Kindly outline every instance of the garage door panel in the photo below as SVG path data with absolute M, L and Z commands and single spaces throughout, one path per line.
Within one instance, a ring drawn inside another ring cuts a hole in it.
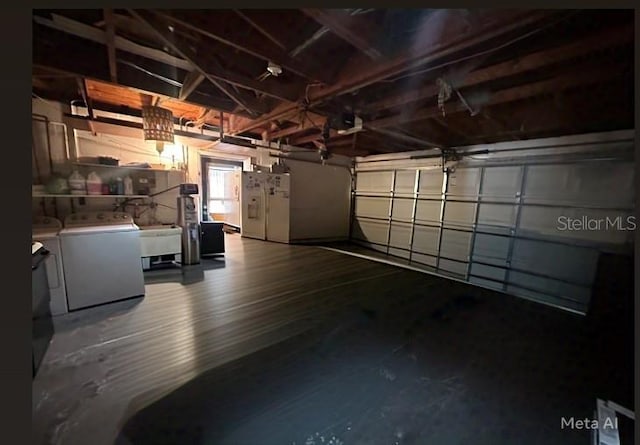
M 529 166 L 524 196 L 531 199 L 571 202 L 578 204 L 594 204 L 623 207 L 633 205 L 634 189 L 634 175 L 632 163 L 606 162 L 605 163 L 533 166 Z M 613 189 L 617 193 L 612 193 Z
M 416 226 L 414 229 L 413 248 L 415 252 L 437 255 L 438 247 L 439 228 Z
M 588 307 L 588 303 L 583 303 L 579 301 L 554 296 L 547 293 L 533 291 L 529 289 L 525 289 L 515 286 L 507 286 L 505 292 L 511 295 L 532 300 L 575 311 L 581 313 L 585 313 Z
M 392 191 L 392 185 L 393 173 L 389 171 L 383 172 L 359 172 L 356 176 L 356 190 L 359 192 L 373 192 L 384 193 Z
M 387 244 L 388 228 L 388 223 L 366 220 L 357 219 L 354 225 L 353 230 L 354 237 L 358 239 L 375 243 L 383 244 Z
M 547 242 L 518 239 L 514 241 L 512 267 L 517 270 L 534 272 L 538 274 L 590 286 L 596 271 L 599 254 L 597 250 Z
M 459 169 L 453 172 L 449 177 L 448 190 L 448 195 L 460 197 L 472 197 L 475 199 L 477 196 L 480 182 L 481 170 L 478 168 L 466 168 L 464 169 Z
M 522 174 L 522 167 L 510 166 L 508 167 L 489 167 L 485 168 L 482 184 L 482 196 L 487 197 L 505 199 L 511 199 L 515 198 L 520 190 L 520 186 Z
M 551 164 L 535 160 L 539 153 L 546 155 L 557 149 L 546 141 L 539 147 L 528 141 L 517 141 L 512 148 L 526 151 L 492 155 L 486 164 L 464 158 L 447 177 L 446 193 L 443 200 L 444 173 L 438 169 L 416 170 L 414 161 L 407 164 L 408 169 L 399 168 L 394 172 L 358 172 L 357 194 L 378 196 L 378 200 L 357 196 L 354 213 L 363 225 L 353 230 L 362 237 L 383 245 L 377 249 L 422 268 L 434 270 L 438 263 L 438 274 L 466 280 L 474 284 L 518 296 L 584 312 L 587 308 L 600 252 L 607 249 L 625 249 L 633 244 L 633 231 L 615 229 L 630 229 L 635 221 L 628 219 L 634 208 L 634 163 L 626 161 L 578 162 Z M 602 225 L 598 228 L 574 226 L 582 220 Z M 364 223 L 362 215 L 382 219 L 376 224 Z M 607 139 L 604 134 L 585 145 L 591 147 Z M 558 144 L 567 147 L 573 143 L 571 139 L 557 138 Z M 509 165 L 498 165 L 503 158 L 509 158 Z M 514 165 L 521 154 L 522 165 Z M 498 149 L 509 149 L 505 142 Z M 391 207 L 391 222 L 386 221 Z M 419 190 L 415 197 L 416 177 Z M 578 150 L 573 145 L 571 150 L 578 154 Z
M 500 283 L 505 282 L 507 273 L 505 268 L 494 267 L 476 263 L 472 263 L 470 270 L 470 274 L 474 276 L 493 280 Z
M 511 241 L 510 237 L 483 234 L 477 233 L 474 240 L 473 255 L 473 259 L 480 262 L 498 265 L 502 265 L 506 266 L 508 260 L 509 248 Z
M 392 211 L 392 219 L 397 220 L 407 221 L 411 221 L 413 212 L 414 203 L 414 199 L 403 199 L 396 198 L 394 201 Z
M 442 240 L 440 250 L 440 255 L 443 257 L 459 260 L 467 261 L 469 257 L 471 244 L 472 233 L 444 229 L 442 235 Z
M 550 279 L 517 272 L 511 272 L 509 276 L 509 283 L 507 290 L 511 289 L 517 294 L 522 294 L 534 297 L 545 302 L 558 305 L 570 305 L 575 309 L 579 308 L 583 310 L 587 308 L 590 298 L 591 290 L 587 287 L 580 286 Z
M 390 246 L 408 249 L 410 248 L 411 239 L 411 235 L 412 229 L 410 224 L 392 223 L 391 227 L 390 238 Z
M 467 262 L 461 262 L 453 261 L 441 258 L 439 262 L 438 268 L 438 272 L 447 275 L 457 278 L 465 278 L 468 266 Z
M 415 217 L 416 221 L 429 222 L 440 222 L 441 201 L 421 200 L 416 203 L 416 213 Z
M 424 171 L 420 171 L 419 184 L 419 190 L 418 188 L 420 194 L 435 195 L 441 195 L 442 191 L 444 176 L 443 172 L 439 171 L 426 171 L 422 170 Z
M 469 226 L 473 225 L 475 217 L 475 209 L 476 205 L 475 203 L 457 202 L 447 202 L 445 207 L 444 216 L 444 223 L 449 224 Z
M 364 197 L 357 197 L 355 201 L 355 213 L 356 217 L 367 217 L 387 219 L 389 214 L 389 207 L 391 202 L 390 198 Z
M 424 254 L 417 253 L 413 253 L 411 258 L 413 262 L 419 263 L 421 265 L 429 266 L 429 267 L 434 269 L 435 270 L 436 263 L 437 261 L 436 257 Z
M 481 202 L 479 205 L 477 225 L 481 225 L 507 227 L 514 227 L 516 220 L 516 206 L 505 204 L 489 204 Z
M 407 250 L 393 248 L 389 248 L 389 255 L 404 259 L 409 259 L 411 253 Z
M 504 283 L 494 281 L 487 279 L 482 278 L 473 276 L 469 277 L 469 282 L 476 285 L 499 291 L 503 291 L 504 287 Z
M 412 170 L 408 171 L 401 170 L 396 172 L 394 192 L 398 194 L 413 194 L 415 189 L 416 171 Z
M 632 235 L 632 230 L 618 230 L 622 228 L 627 228 L 631 227 L 627 218 L 631 216 L 630 212 L 596 209 L 584 209 L 538 206 L 522 206 L 520 225 L 521 229 L 528 232 L 544 236 L 589 241 L 600 243 L 623 244 L 631 241 Z

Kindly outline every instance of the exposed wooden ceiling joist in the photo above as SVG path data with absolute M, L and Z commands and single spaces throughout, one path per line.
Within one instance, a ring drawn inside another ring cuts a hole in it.
M 575 69 L 551 79 L 505 89 L 490 93 L 490 98 L 486 103 L 482 104 L 482 108 L 494 105 L 511 102 L 552 92 L 561 91 L 565 89 L 593 84 L 617 76 L 624 66 L 610 67 L 601 70 Z M 369 123 L 368 127 L 372 129 L 380 129 L 406 123 L 424 120 L 442 116 L 442 112 L 438 106 L 432 106 L 412 113 L 402 114 L 376 120 Z M 453 99 L 445 105 L 445 115 L 460 112 L 469 112 L 467 106 L 460 101 Z
M 196 70 L 189 72 L 185 78 L 179 93 L 178 100 L 186 100 L 197 87 L 204 81 L 205 77 L 200 71 Z
M 258 92 L 277 99 L 295 102 L 300 95 L 291 88 L 276 85 L 269 86 L 263 82 L 259 82 L 251 78 L 217 67 L 208 67 L 209 75 L 218 80 L 224 81 L 242 88 Z M 38 24 L 98 43 L 107 45 L 109 39 L 106 32 L 91 26 L 54 14 L 54 21 L 40 17 L 35 17 L 34 21 Z M 193 71 L 192 65 L 186 60 L 171 55 L 166 52 L 143 46 L 116 35 L 114 39 L 114 47 L 119 50 L 187 71 Z
M 282 51 L 273 49 L 272 47 L 257 40 L 253 41 L 239 37 L 233 40 L 216 31 L 219 27 L 208 25 L 205 30 L 204 24 L 199 26 L 194 23 L 201 23 L 201 18 L 198 11 L 189 12 L 181 11 L 153 11 L 157 14 L 171 21 L 177 25 L 199 33 L 214 40 L 265 61 L 266 62 L 273 62 L 298 75 L 310 80 L 317 80 L 327 83 L 331 81 L 324 73 L 320 66 L 316 63 L 312 64 L 305 58 L 302 60 L 295 60 Z
M 408 135 L 401 132 L 383 128 L 372 126 L 366 125 L 364 128 L 368 129 L 375 132 L 383 134 L 391 138 L 406 142 L 423 145 L 430 147 L 435 147 L 439 148 L 443 147 L 443 144 L 421 138 L 417 138 L 413 136 Z
M 621 28 L 609 29 L 583 39 L 565 45 L 528 54 L 515 60 L 511 60 L 473 71 L 457 81 L 457 88 L 467 87 L 529 71 L 535 70 L 590 53 L 608 48 L 633 42 L 634 32 L 633 26 L 629 25 Z M 374 102 L 366 107 L 367 112 L 373 112 L 402 107 L 409 103 L 415 102 L 434 97 L 439 93 L 434 81 L 432 84 Z
M 154 32 L 154 34 L 183 58 L 189 62 L 192 66 L 197 71 L 237 104 L 252 115 L 256 115 L 260 114 L 255 110 L 260 106 L 257 102 L 240 96 L 232 91 L 220 82 L 208 74 L 206 70 L 201 67 L 197 60 L 197 55 L 187 48 L 177 42 L 174 36 L 166 35 L 167 26 L 146 11 L 128 9 L 128 12 L 137 19 L 150 30 Z
M 68 102 L 83 94 L 74 80 L 79 76 L 87 80 L 86 102 L 125 113 L 136 113 L 144 98 L 160 100 L 180 118 L 219 127 L 218 112 L 226 113 L 225 133 L 268 133 L 270 139 L 286 138 L 289 144 L 323 143 L 332 151 L 356 152 L 407 151 L 432 145 L 444 147 L 573 132 L 627 128 L 633 117 L 628 96 L 633 94 L 632 48 L 633 16 L 623 11 L 426 10 L 413 13 L 377 10 L 363 24 L 379 24 L 374 36 L 364 28 L 342 28 L 327 20 L 333 32 L 302 10 L 287 10 L 280 15 L 262 11 L 206 10 L 140 11 L 158 26 L 141 26 L 127 13 L 34 10 L 33 69 L 34 92 L 41 97 Z M 328 117 L 335 118 L 345 111 L 353 111 L 364 120 L 364 130 L 353 136 L 339 135 L 334 129 L 326 142 L 320 133 Z M 362 21 L 355 10 L 324 10 L 315 15 L 342 24 L 339 20 Z M 443 78 L 452 88 L 452 96 L 445 101 L 445 118 L 437 106 L 437 78 Z M 316 41 L 313 49 L 296 61 L 289 52 L 311 36 Z M 311 83 L 280 62 L 287 58 L 311 69 Z M 268 60 L 282 65 L 282 77 L 258 77 Z M 386 60 L 370 60 L 365 43 L 385 49 Z M 253 119 L 227 92 L 256 109 Z M 325 72 L 332 82 L 315 82 L 318 73 Z M 542 103 L 553 108 L 553 119 L 544 114 Z M 102 81 L 102 86 L 91 89 L 93 80 Z M 181 52 L 167 44 L 170 39 Z M 282 59 L 266 58 L 273 53 Z M 215 111 L 203 116 L 203 110 Z M 216 82 L 227 91 L 218 90 Z
M 415 47 L 401 55 L 385 63 L 372 62 L 364 64 L 362 60 L 350 63 L 350 67 L 345 68 L 337 81 L 325 88 L 316 88 L 309 92 L 310 105 L 316 105 L 327 99 L 359 89 L 389 77 L 406 71 L 414 67 L 434 61 L 462 50 L 496 38 L 518 29 L 535 23 L 548 17 L 549 13 L 537 11 L 499 11 L 492 14 L 487 12 L 477 18 L 475 26 L 471 26 L 465 21 L 454 21 L 442 34 L 423 41 L 417 41 Z M 284 104 L 277 107 L 271 112 L 236 130 L 236 135 L 259 127 L 270 121 L 279 119 L 296 109 L 293 105 Z M 434 24 L 427 20 L 422 26 L 427 28 Z
M 259 32 L 282 50 L 286 50 L 286 46 L 282 43 L 263 27 L 258 24 L 253 20 L 245 13 L 238 9 L 234 9 L 234 12 L 244 20 L 252 27 Z
M 311 135 L 304 136 L 297 138 L 290 143 L 295 144 L 301 144 L 299 145 L 310 143 L 316 141 L 322 141 L 322 136 L 320 131 L 314 131 Z M 334 130 L 330 130 L 330 139 L 339 136 L 338 132 Z
M 116 47 L 115 46 L 115 24 L 113 10 L 107 7 L 104 11 L 104 18 L 106 26 L 106 40 L 108 54 L 109 68 L 112 83 L 118 83 L 117 74 Z
M 376 35 L 377 30 L 375 25 L 366 19 L 337 10 L 321 9 L 302 9 L 304 13 L 328 29 L 333 33 L 368 56 L 373 60 L 378 60 L 382 58 L 382 53 L 371 44 L 372 37 Z

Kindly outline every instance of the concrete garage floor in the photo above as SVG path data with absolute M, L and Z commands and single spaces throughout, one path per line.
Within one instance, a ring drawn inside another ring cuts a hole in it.
M 358 444 L 590 444 L 590 431 L 561 430 L 561 417 L 591 417 L 597 397 L 610 399 L 633 409 L 632 343 L 621 340 L 622 328 L 604 329 L 602 323 L 516 298 L 311 246 L 291 246 L 244 239 L 228 234 L 226 256 L 186 270 L 148 273 L 147 296 L 70 314 L 56 320 L 56 334 L 33 386 L 33 444 L 279 444 L 283 445 Z

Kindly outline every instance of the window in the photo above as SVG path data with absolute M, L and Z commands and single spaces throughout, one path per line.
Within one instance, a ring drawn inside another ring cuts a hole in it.
M 231 173 L 241 169 L 234 167 L 219 165 L 210 165 L 208 171 L 208 210 L 209 214 L 225 215 L 236 211 L 237 203 L 237 197 L 234 189 L 233 178 Z

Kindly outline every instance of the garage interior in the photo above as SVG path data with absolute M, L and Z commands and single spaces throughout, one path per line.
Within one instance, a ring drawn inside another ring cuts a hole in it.
M 634 10 L 386 9 L 179 10 L 105 9 L 33 10 L 32 130 L 33 444 L 41 444 L 589 444 L 630 444 L 634 443 L 634 233 L 635 227 Z

